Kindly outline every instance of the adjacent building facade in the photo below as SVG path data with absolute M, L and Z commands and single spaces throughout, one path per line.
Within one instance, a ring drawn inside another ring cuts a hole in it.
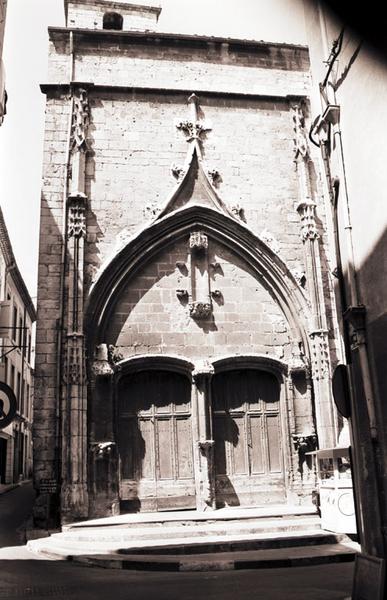
M 6 102 L 5 79 L 5 75 L 4 64 L 2 59 L 5 25 L 6 18 L 7 0 L 1 0 L 0 3 L 0 125 L 2 124 L 6 110 Z
M 349 382 L 349 395 L 345 409 L 351 421 L 355 490 L 358 509 L 358 526 L 363 555 L 368 562 L 367 569 L 359 569 L 358 576 L 365 597 L 384 597 L 384 576 L 382 566 L 385 562 L 387 547 L 387 473 L 386 354 L 386 302 L 387 250 L 386 237 L 387 215 L 385 192 L 387 182 L 385 166 L 387 155 L 385 140 L 380 127 L 386 116 L 384 97 L 387 90 L 387 67 L 385 57 L 385 38 L 382 23 L 374 25 L 375 37 L 371 35 L 370 23 L 377 19 L 377 13 L 369 11 L 363 27 L 360 19 L 357 24 L 361 31 L 356 33 L 346 22 L 345 16 L 340 18 L 323 2 L 304 2 L 308 26 L 312 81 L 312 112 L 314 123 L 310 136 L 320 148 L 321 164 L 333 227 L 332 246 L 336 251 L 337 300 Z
M 8 485 L 32 477 L 32 426 L 33 408 L 32 404 L 33 390 L 32 343 L 32 325 L 36 318 L 34 306 L 16 263 L 1 209 L 0 210 L 0 349 L 1 353 L 0 370 L 0 380 L 12 388 L 17 400 L 17 412 L 15 420 L 5 428 L 0 430 L 0 485 Z
M 66 28 L 50 28 L 49 82 L 41 87 L 47 97 L 41 225 L 36 355 L 34 468 L 37 497 L 34 514 L 36 526 L 51 527 L 59 516 L 61 522 L 133 511 L 197 509 L 210 511 L 222 506 L 311 505 L 315 476 L 307 451 L 335 446 L 344 423 L 334 408 L 330 385 L 331 370 L 341 359 L 327 237 L 325 201 L 317 166 L 319 153 L 308 141 L 310 76 L 308 51 L 306 47 L 155 32 L 159 9 L 122 0 L 68 0 L 66 4 Z

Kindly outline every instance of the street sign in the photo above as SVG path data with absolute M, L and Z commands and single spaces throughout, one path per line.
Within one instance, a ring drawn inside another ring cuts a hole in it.
M 17 409 L 17 403 L 15 395 L 11 387 L 3 382 L 0 382 L 0 429 L 3 429 L 9 425 L 14 419 L 16 415 Z

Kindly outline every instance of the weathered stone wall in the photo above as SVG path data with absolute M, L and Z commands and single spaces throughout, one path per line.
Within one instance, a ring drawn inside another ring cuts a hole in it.
M 65 177 L 67 158 L 67 141 L 69 122 L 70 104 L 68 100 L 53 97 L 47 100 L 43 166 L 43 184 L 41 200 L 41 221 L 39 255 L 36 341 L 35 358 L 34 409 L 34 467 L 35 487 L 39 489 L 41 479 L 55 478 L 57 474 L 57 442 L 55 433 L 58 425 L 57 412 L 59 406 L 57 369 L 61 363 L 57 351 L 58 328 L 60 324 L 61 310 L 61 283 L 63 240 L 64 199 Z M 47 498 L 43 495 L 37 499 L 35 510 L 36 523 L 41 519 L 45 522 L 47 514 Z
M 73 80 L 92 83 L 99 85 L 191 90 L 198 93 L 202 90 L 217 92 L 267 95 L 271 96 L 306 95 L 309 89 L 308 58 L 306 49 L 302 47 L 261 44 L 247 44 L 216 41 L 210 43 L 184 37 L 172 43 L 169 37 L 155 34 L 115 33 L 114 39 L 105 32 L 81 33 L 74 32 L 74 45 L 75 59 Z M 54 28 L 51 32 L 50 55 L 48 81 L 57 83 L 69 81 L 68 65 L 69 59 L 68 31 Z
M 309 84 L 307 51 L 303 48 L 276 45 L 211 42 L 118 34 L 74 33 L 75 71 L 71 76 L 68 32 L 53 29 L 51 36 L 50 80 L 56 83 L 68 83 L 70 79 L 97 84 L 88 90 L 90 112 L 87 133 L 88 152 L 86 164 L 87 228 L 85 251 L 85 296 L 104 265 L 131 237 L 153 219 L 163 207 L 177 183 L 171 172 L 172 164 L 183 165 L 189 148 L 184 134 L 175 124 L 191 118 L 186 96 L 195 90 L 199 98 L 199 120 L 208 127 L 201 141 L 205 169 L 218 171 L 217 193 L 229 209 L 239 205 L 241 220 L 282 258 L 291 271 L 306 272 L 300 224 L 296 208 L 301 196 L 294 161 L 294 133 L 290 97 L 306 95 Z M 137 273 L 120 296 L 103 342 L 117 346 L 124 355 L 155 353 L 177 354 L 191 359 L 236 354 L 262 353 L 288 361 L 291 357 L 290 329 L 278 305 L 239 257 L 210 240 L 211 261 L 220 263 L 220 271 L 212 274 L 211 289 L 219 289 L 222 297 L 213 299 L 214 317 L 201 325 L 188 316 L 188 308 L 176 297 L 176 289 L 188 287 L 176 262 L 187 259 L 187 240 L 180 240 Z M 55 431 L 60 403 L 61 370 L 65 358 L 58 355 L 58 331 L 66 333 L 61 318 L 68 304 L 62 280 L 66 178 L 71 103 L 69 87 L 48 87 L 44 160 L 39 279 L 36 373 L 35 480 L 55 477 L 56 442 Z M 298 410 L 297 432 L 313 429 L 310 390 L 303 381 L 294 395 Z M 319 181 L 314 175 L 314 189 L 320 233 L 324 235 L 324 214 L 319 204 Z M 43 496 L 40 501 L 42 515 L 47 502 Z M 309 280 L 302 283 L 308 296 Z M 328 274 L 328 262 L 323 262 L 323 271 Z
M 278 304 L 262 286 L 246 264 L 233 253 L 209 239 L 209 262 L 218 264 L 216 268 L 210 268 L 210 284 L 212 291 L 219 290 L 222 296 L 213 299 L 213 316 L 201 322 L 190 317 L 186 299 L 178 300 L 176 289 L 189 289 L 190 275 L 188 267 L 188 238 L 165 250 L 131 280 L 119 298 L 107 331 L 107 342 L 114 345 L 126 357 L 136 354 L 157 353 L 174 354 L 194 361 L 198 359 L 212 359 L 226 355 L 259 353 L 267 354 L 286 361 L 290 356 L 290 335 L 288 326 Z
M 87 169 L 89 205 L 88 225 L 89 243 L 86 256 L 87 267 L 91 275 L 113 254 L 116 248 L 146 222 L 152 220 L 159 209 L 163 207 L 177 183 L 170 171 L 173 164 L 184 165 L 188 145 L 184 136 L 176 127 L 177 122 L 185 119 L 189 115 L 186 96 L 152 94 L 134 94 L 130 98 L 121 94 L 92 95 L 90 145 L 92 150 Z M 304 255 L 300 235 L 299 218 L 295 208 L 298 200 L 298 183 L 293 161 L 293 136 L 292 121 L 287 101 L 259 101 L 210 99 L 202 96 L 200 106 L 204 121 L 212 125 L 203 144 L 205 165 L 219 172 L 221 178 L 217 188 L 218 194 L 230 208 L 238 204 L 243 210 L 243 217 L 248 227 L 264 238 L 272 236 L 274 247 L 291 268 L 303 270 Z

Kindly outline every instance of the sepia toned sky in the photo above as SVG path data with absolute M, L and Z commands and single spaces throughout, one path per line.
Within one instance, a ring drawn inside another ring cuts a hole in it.
M 7 114 L 3 125 L 0 129 L 0 200 L 17 261 L 31 295 L 35 300 L 36 292 L 43 128 L 44 124 L 44 97 L 38 86 L 46 81 L 47 55 L 47 26 L 64 26 L 63 0 L 8 0 L 8 6 L 4 52 L 8 97 Z M 162 6 L 158 30 L 174 32 L 212 35 L 288 43 L 305 44 L 304 22 L 302 0 L 162 0 L 150 3 Z M 137 4 L 146 4 L 146 1 L 135 0 Z

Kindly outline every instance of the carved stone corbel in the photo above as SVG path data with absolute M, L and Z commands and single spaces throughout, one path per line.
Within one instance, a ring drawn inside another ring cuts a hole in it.
M 112 441 L 106 441 L 102 442 L 93 442 L 91 445 L 91 451 L 97 460 L 99 459 L 103 459 L 109 456 L 113 451 L 116 445 L 116 443 Z
M 189 246 L 191 250 L 200 251 L 198 252 L 204 251 L 208 249 L 208 238 L 206 234 L 205 234 L 201 231 L 195 231 L 190 234 L 189 245 Z

